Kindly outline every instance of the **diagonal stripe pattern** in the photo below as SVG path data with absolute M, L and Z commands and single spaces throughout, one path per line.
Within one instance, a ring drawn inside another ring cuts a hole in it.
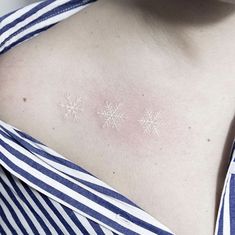
M 46 234 L 64 234 L 69 235 L 74 234 L 111 235 L 115 234 L 172 235 L 170 230 L 124 196 L 88 172 L 32 137 L 0 120 L 0 234 Z M 44 0 L 12 12 L 0 18 L 0 54 L 3 54 L 15 46 L 35 36 L 86 7 L 95 0 Z
M 231 160 L 229 165 L 227 174 L 225 179 L 224 186 L 222 193 L 218 212 L 215 231 L 215 235 L 231 235 L 235 234 L 235 142 L 234 142 L 231 153 L 231 157 L 230 158 Z
M 118 192 L 86 171 L 49 148 L 17 129 L 1 121 L 0 122 L 0 191 L 0 195 L 3 226 L 4 231 L 10 231 L 17 230 L 18 233 L 27 234 L 147 234 L 171 235 L 171 231 Z
M 21 9 L 15 11 L 0 18 L 0 54 L 4 53 L 13 47 L 48 29 L 59 22 L 78 12 L 96 0 L 45 0 L 30 5 Z

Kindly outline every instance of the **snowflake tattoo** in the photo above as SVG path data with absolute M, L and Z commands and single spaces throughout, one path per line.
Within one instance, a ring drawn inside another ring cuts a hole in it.
M 160 122 L 160 112 L 154 113 L 153 111 L 147 110 L 146 110 L 143 117 L 139 122 L 143 128 L 144 132 L 144 133 L 151 134 L 155 134 L 159 136 L 159 128 L 161 123 Z
M 79 115 L 83 110 L 83 104 L 82 99 L 81 97 L 77 97 L 74 99 L 71 98 L 71 95 L 67 94 L 65 96 L 65 101 L 64 103 L 60 103 L 60 107 L 64 110 L 65 113 L 64 116 L 66 119 L 71 118 L 76 121 L 79 119 Z
M 121 104 L 115 104 L 115 105 L 109 102 L 106 102 L 105 106 L 103 111 L 96 113 L 105 120 L 104 121 L 103 127 L 109 128 L 109 127 L 117 130 L 119 129 L 121 122 L 123 122 L 126 118 L 126 116 L 122 113 L 121 113 L 119 109 Z

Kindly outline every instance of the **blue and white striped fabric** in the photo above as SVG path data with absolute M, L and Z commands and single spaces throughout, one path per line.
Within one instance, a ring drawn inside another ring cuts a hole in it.
M 231 153 L 231 161 L 229 165 L 228 170 L 226 177 L 222 194 L 218 213 L 216 227 L 215 231 L 215 235 L 234 235 L 235 233 L 235 142 L 234 142 Z
M 0 234 L 32 235 L 37 234 L 53 235 L 60 234 L 70 235 L 77 234 L 101 234 L 109 235 L 114 234 L 173 235 L 171 231 L 118 192 L 89 173 L 46 146 L 23 132 L 5 123 L 0 120 Z M 79 11 L 93 1 L 85 0 L 46 0 L 28 6 L 0 18 L 0 53 L 3 53 L 20 43 L 36 35 L 62 20 Z
M 86 171 L 31 137 L 15 128 L 1 121 L 0 122 L 0 177 L 1 184 L 0 189 L 0 202 L 1 218 L 0 229 L 3 234 L 102 234 L 151 234 L 168 235 L 172 234 L 169 230 L 129 200 L 107 185 Z
M 46 30 L 57 23 L 65 19 L 81 10 L 95 0 L 46 0 L 35 3 L 23 8 L 6 15 L 7 16 L 0 17 L 0 55 L 16 45 Z

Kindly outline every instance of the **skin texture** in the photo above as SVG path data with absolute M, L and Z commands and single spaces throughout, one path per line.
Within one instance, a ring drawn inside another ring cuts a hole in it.
M 231 6 L 222 3 L 206 2 L 194 2 L 190 5 L 186 2 L 180 1 L 176 4 L 162 1 L 145 3 L 145 1 L 101 0 L 95 4 L 37 37 L 23 44 L 6 54 L 0 57 L 0 119 L 13 125 L 32 135 L 117 189 L 175 232 L 182 235 L 194 234 L 207 235 L 213 233 L 216 212 L 229 156 L 229 150 L 234 133 L 232 122 L 235 104 L 234 29 L 235 18 Z M 106 101 L 123 104 L 119 109 L 129 117 L 120 125 L 120 130 L 102 128 L 103 119 L 96 113 L 103 110 Z M 159 129 L 159 136 L 145 134 L 138 123 L 146 108 L 161 113 L 161 125 Z M 64 110 L 59 106 L 66 101 L 63 95 L 68 92 L 72 98 L 83 97 L 83 110 L 79 115 L 79 120 L 64 119 Z

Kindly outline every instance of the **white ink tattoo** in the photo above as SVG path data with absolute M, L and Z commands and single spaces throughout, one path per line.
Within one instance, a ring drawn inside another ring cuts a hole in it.
M 64 116 L 66 119 L 70 118 L 75 121 L 77 121 L 79 119 L 79 115 L 83 110 L 83 102 L 81 97 L 75 97 L 75 99 L 72 99 L 70 94 L 65 94 L 65 101 L 64 103 L 60 103 L 60 107 L 65 111 Z
M 119 129 L 121 122 L 123 122 L 126 118 L 126 117 L 120 110 L 120 108 L 121 104 L 113 104 L 107 101 L 106 100 L 105 106 L 103 110 L 103 111 L 96 113 L 105 120 L 104 121 L 103 127 L 109 128 L 109 127 L 117 130 Z
M 141 125 L 144 131 L 144 133 L 151 134 L 155 134 L 159 136 L 159 128 L 161 124 L 160 116 L 160 112 L 154 113 L 154 112 L 149 110 L 145 110 L 144 116 L 142 118 L 139 122 Z

